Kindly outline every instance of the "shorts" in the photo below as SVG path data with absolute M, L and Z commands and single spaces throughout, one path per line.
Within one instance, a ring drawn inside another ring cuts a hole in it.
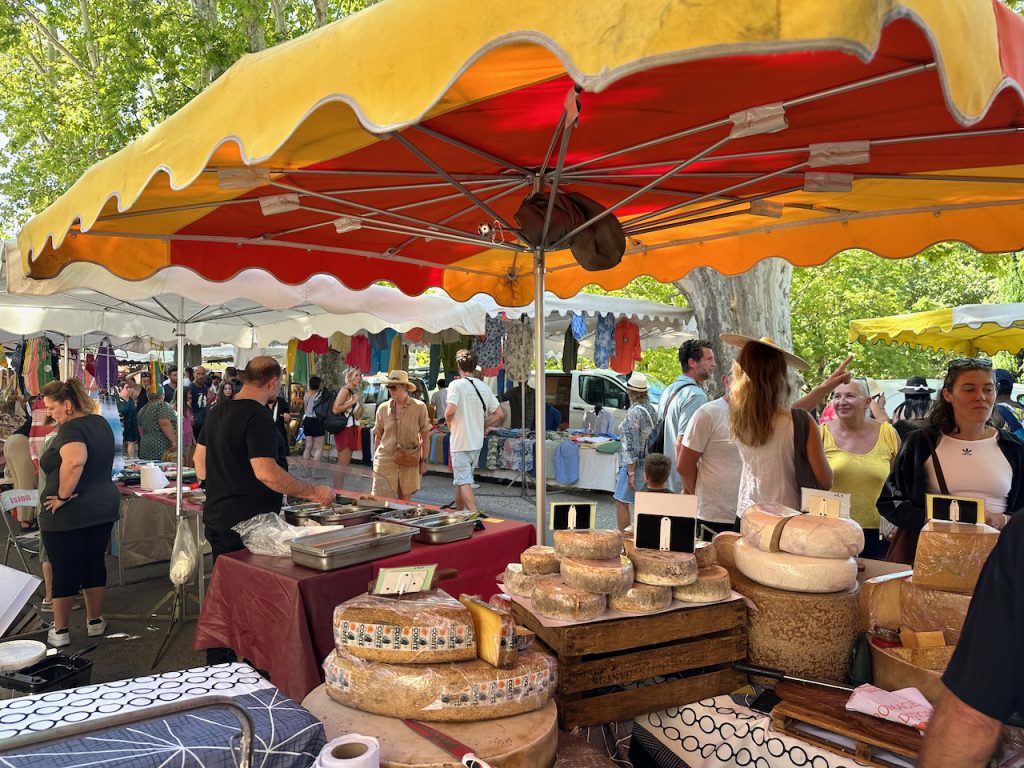
M 334 441 L 335 449 L 339 451 L 347 448 L 354 451 L 358 446 L 359 431 L 360 426 L 352 425 L 343 429 L 334 435 Z
M 474 482 L 473 471 L 479 459 L 480 449 L 469 451 L 455 451 L 451 452 L 451 457 L 453 472 L 453 485 L 457 486 L 464 485 L 472 485 Z
M 304 417 L 302 424 L 302 428 L 305 436 L 310 438 L 323 436 L 325 434 L 322 421 L 316 417 Z
M 628 504 L 633 504 L 635 496 L 635 491 L 629 488 L 627 469 L 625 464 L 620 467 L 615 490 L 613 495 L 616 501 Z M 634 479 L 636 490 L 643 490 L 644 486 L 642 468 Z M 638 462 L 636 466 L 641 467 L 642 463 Z

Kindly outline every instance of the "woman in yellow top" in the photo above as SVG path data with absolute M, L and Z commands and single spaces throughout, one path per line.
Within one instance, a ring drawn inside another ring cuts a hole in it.
M 879 532 L 880 519 L 876 503 L 900 446 L 898 434 L 891 424 L 866 418 L 871 399 L 864 380 L 854 379 L 850 383 L 837 386 L 833 393 L 832 401 L 837 418 L 820 426 L 826 456 L 834 472 L 834 480 L 831 491 L 851 494 L 851 518 L 864 528 L 865 547 L 861 556 L 876 559 L 884 559 L 889 543 L 881 538 Z
M 425 404 L 409 395 L 417 387 L 409 381 L 408 373 L 401 370 L 392 371 L 384 383 L 391 398 L 376 409 L 374 430 L 373 495 L 407 500 L 420 487 L 421 477 L 426 471 L 429 446 L 426 438 L 430 430 L 430 422 Z

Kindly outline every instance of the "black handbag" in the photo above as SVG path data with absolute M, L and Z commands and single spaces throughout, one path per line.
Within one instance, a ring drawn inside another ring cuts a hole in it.
M 797 488 L 822 489 L 811 467 L 807 451 L 807 444 L 811 427 L 815 422 L 808 412 L 802 409 L 791 409 L 793 423 L 794 445 L 794 465 Z

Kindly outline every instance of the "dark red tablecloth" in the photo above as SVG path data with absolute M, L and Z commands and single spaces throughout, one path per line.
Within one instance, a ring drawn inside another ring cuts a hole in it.
M 334 606 L 366 591 L 367 585 L 381 567 L 436 563 L 442 568 L 457 568 L 459 576 L 440 585 L 450 594 L 471 593 L 488 598 L 497 590 L 495 578 L 509 562 L 518 561 L 520 552 L 537 542 L 533 525 L 509 521 L 486 522 L 487 530 L 475 532 L 470 539 L 439 545 L 413 543 L 411 552 L 325 573 L 293 564 L 290 559 L 256 555 L 245 551 L 221 556 L 214 569 L 193 640 L 193 648 L 228 647 L 269 674 L 273 684 L 296 702 L 323 682 L 321 663 L 334 647 L 332 622 Z

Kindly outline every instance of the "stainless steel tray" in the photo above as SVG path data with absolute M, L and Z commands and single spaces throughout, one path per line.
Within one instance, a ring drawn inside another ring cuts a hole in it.
M 418 542 L 432 544 L 440 544 L 470 538 L 474 532 L 475 521 L 470 514 L 462 513 L 448 513 L 439 517 L 403 522 L 402 524 L 417 530 L 413 538 Z
M 352 526 L 338 531 L 302 536 L 291 540 L 292 559 L 297 564 L 324 571 L 350 566 L 409 551 L 415 530 L 408 526 L 378 521 L 371 523 Z
M 375 515 L 375 509 L 360 507 L 353 505 L 336 505 L 331 507 L 322 509 L 312 514 L 312 519 L 322 525 L 339 525 L 352 526 L 371 522 Z
M 401 522 L 414 523 L 424 520 L 450 515 L 451 513 L 444 510 L 426 508 L 417 506 L 406 509 L 391 509 L 378 513 L 378 519 L 393 522 Z

